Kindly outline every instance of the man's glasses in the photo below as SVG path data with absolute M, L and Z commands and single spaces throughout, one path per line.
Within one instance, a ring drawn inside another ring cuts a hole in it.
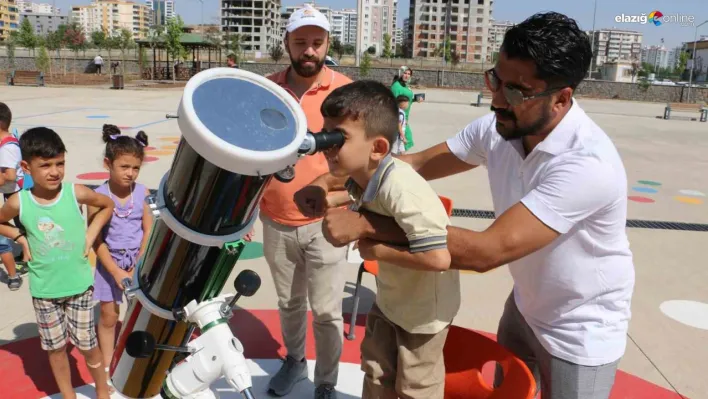
M 515 106 L 521 105 L 524 101 L 549 95 L 564 88 L 565 87 L 550 89 L 534 95 L 526 96 L 519 90 L 511 87 L 503 86 L 501 88 L 504 96 L 508 104 Z M 495 92 L 499 90 L 501 85 L 501 81 L 492 68 L 484 72 L 485 81 L 486 85 L 490 91 Z

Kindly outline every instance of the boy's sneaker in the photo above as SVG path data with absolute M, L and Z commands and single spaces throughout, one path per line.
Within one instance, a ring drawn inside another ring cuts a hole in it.
M 27 262 L 23 261 L 16 261 L 16 271 L 18 274 L 19 275 L 25 275 L 27 274 L 29 270 L 27 264 Z
M 23 281 L 21 277 L 17 275 L 13 277 L 8 278 L 8 286 L 11 291 L 15 291 L 19 289 L 22 285 Z
M 321 384 L 315 389 L 314 399 L 337 399 L 337 394 L 333 385 L 329 384 Z
M 280 369 L 270 381 L 269 386 L 269 393 L 279 396 L 285 396 L 291 391 L 296 383 L 308 377 L 308 369 L 306 359 L 298 361 L 288 355 L 285 359 L 283 364 Z

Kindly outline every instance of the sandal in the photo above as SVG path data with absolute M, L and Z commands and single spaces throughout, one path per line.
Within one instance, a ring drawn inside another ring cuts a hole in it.
M 109 395 L 113 395 L 116 391 L 115 387 L 112 384 L 112 382 L 109 375 L 107 379 L 108 391 Z M 107 366 L 105 369 L 106 374 L 108 375 L 109 373 L 109 369 Z

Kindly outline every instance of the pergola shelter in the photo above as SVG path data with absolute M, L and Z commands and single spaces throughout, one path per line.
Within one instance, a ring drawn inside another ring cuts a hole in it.
M 167 51 L 164 38 L 161 37 L 153 42 L 147 39 L 141 39 L 135 41 L 138 46 L 139 59 L 138 60 L 140 75 L 143 79 L 168 80 L 172 80 L 172 75 L 174 60 L 170 61 L 170 57 Z M 212 57 L 214 53 L 214 61 L 220 63 L 221 61 L 221 48 L 208 40 L 200 34 L 188 33 L 181 33 L 180 42 L 185 49 L 192 54 L 192 62 L 191 67 L 186 67 L 179 65 L 175 67 L 176 75 L 176 80 L 187 80 L 192 76 L 202 70 L 211 67 Z M 142 51 L 143 47 L 152 52 L 152 67 L 146 68 L 143 67 L 144 60 Z M 202 69 L 202 54 L 207 51 L 207 66 Z

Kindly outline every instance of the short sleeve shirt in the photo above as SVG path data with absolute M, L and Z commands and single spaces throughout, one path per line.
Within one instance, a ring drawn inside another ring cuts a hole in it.
M 20 190 L 17 180 L 21 179 L 24 175 L 20 166 L 21 156 L 21 152 L 18 144 L 12 143 L 7 143 L 0 148 L 0 171 L 4 171 L 6 169 L 15 169 L 16 175 L 17 177 L 15 181 L 7 181 L 4 185 L 0 186 L 0 192 L 7 194 L 15 193 Z
M 571 108 L 554 130 L 526 156 L 521 140 L 504 140 L 496 130 L 496 119 L 493 113 L 476 120 L 447 142 L 452 153 L 469 164 L 486 166 L 496 215 L 501 215 L 509 208 L 520 202 L 542 222 L 562 235 L 545 247 L 508 265 L 514 281 L 514 298 L 519 310 L 541 343 L 552 355 L 576 364 L 595 366 L 616 361 L 625 351 L 631 299 L 635 280 L 633 258 L 626 233 L 627 203 L 627 177 L 621 158 L 610 138 L 586 114 L 574 99 Z
M 322 152 L 300 158 L 294 167 L 295 175 L 292 181 L 285 183 L 273 179 L 268 183 L 260 203 L 260 209 L 263 214 L 279 224 L 291 226 L 300 226 L 316 222 L 319 218 L 313 218 L 303 215 L 296 206 L 293 198 L 295 193 L 318 177 L 329 172 L 329 166 Z M 326 97 L 334 90 L 351 82 L 348 77 L 324 66 L 321 80 L 316 84 L 300 98 L 296 98 L 305 114 L 309 131 L 316 133 L 321 131 L 324 123 L 320 108 Z M 287 74 L 291 67 L 267 77 L 276 83 L 287 91 L 294 97 L 296 97 L 287 84 Z
M 401 109 L 399 109 L 399 123 L 405 130 L 407 123 L 405 112 L 405 111 Z
M 347 188 L 357 208 L 362 208 L 381 215 L 393 218 L 406 234 L 409 241 L 409 249 L 412 253 L 421 252 L 447 247 L 447 227 L 450 223 L 443 205 L 438 196 L 426 181 L 405 162 L 393 158 L 389 155 L 383 160 L 366 188 L 362 189 L 352 180 L 347 181 Z M 460 308 L 460 292 L 459 271 L 451 270 L 440 272 L 415 270 L 384 262 L 379 262 L 376 303 L 386 317 L 398 326 L 411 333 L 433 334 L 442 330 L 451 323 Z

